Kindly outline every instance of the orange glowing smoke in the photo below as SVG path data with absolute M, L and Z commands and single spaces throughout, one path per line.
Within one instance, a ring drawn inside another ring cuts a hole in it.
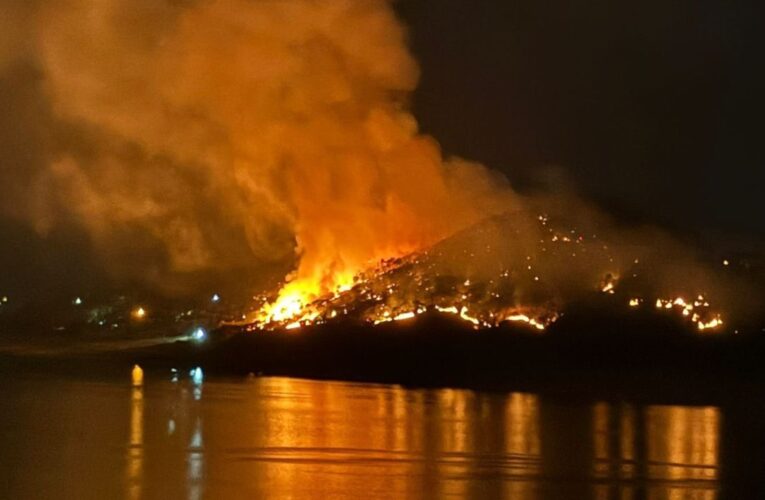
M 418 69 L 405 43 L 405 31 L 386 0 L 284 1 L 213 0 L 202 2 L 157 2 L 153 0 L 51 0 L 41 15 L 41 57 L 58 117 L 89 127 L 99 133 L 94 155 L 63 154 L 51 166 L 49 183 L 106 253 L 121 245 L 115 228 L 135 227 L 163 245 L 171 274 L 238 266 L 243 259 L 267 261 L 297 256 L 297 264 L 276 301 L 264 308 L 260 316 L 276 320 L 299 319 L 307 302 L 351 285 L 354 276 L 385 258 L 401 256 L 423 248 L 495 212 L 512 207 L 514 195 L 506 188 L 499 188 L 485 167 L 457 159 L 444 159 L 435 140 L 421 134 L 406 104 L 418 78 Z M 43 208 L 36 222 L 41 231 L 53 224 L 56 211 Z

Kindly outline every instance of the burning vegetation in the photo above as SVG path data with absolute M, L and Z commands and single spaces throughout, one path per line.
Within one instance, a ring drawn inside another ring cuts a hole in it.
M 336 321 L 355 321 L 372 325 L 409 320 L 428 312 L 454 316 L 478 329 L 496 327 L 506 323 L 524 325 L 535 331 L 543 331 L 560 317 L 567 302 L 584 291 L 557 274 L 563 266 L 579 283 L 588 276 L 595 276 L 601 268 L 616 268 L 622 257 L 595 234 L 586 237 L 576 230 L 562 230 L 542 214 L 533 221 L 516 214 L 497 217 L 455 235 L 424 251 L 385 260 L 355 275 L 350 283 L 343 283 L 333 292 L 319 297 L 301 293 L 298 287 L 286 285 L 271 302 L 268 296 L 257 297 L 258 306 L 242 319 L 248 331 L 289 330 Z M 597 286 L 588 287 L 590 293 L 600 292 L 626 304 L 631 309 L 642 308 L 651 292 L 645 290 L 640 259 L 634 258 L 622 278 L 614 272 L 605 272 Z M 717 331 L 723 324 L 722 315 L 715 311 L 703 294 L 694 300 L 655 298 L 657 309 L 677 314 L 701 331 Z M 529 255 L 521 256 L 514 245 L 518 241 L 512 237 L 519 229 L 539 236 L 535 245 L 526 249 Z M 628 295 L 642 287 L 641 297 Z
M 279 330 L 343 320 L 373 324 L 406 320 L 430 311 L 459 318 L 477 329 L 515 322 L 540 332 L 560 317 L 568 303 L 586 293 L 613 295 L 627 310 L 656 304 L 661 311 L 677 313 L 703 331 L 719 329 L 724 320 L 706 298 L 713 297 L 709 279 L 674 244 L 647 231 L 631 233 L 615 229 L 603 217 L 567 195 L 526 196 L 516 193 L 502 176 L 476 163 L 444 155 L 435 139 L 421 133 L 408 105 L 420 74 L 406 43 L 406 32 L 387 0 L 285 1 L 212 0 L 203 2 L 158 2 L 151 0 L 52 0 L 35 9 L 36 40 L 31 50 L 50 101 L 52 144 L 46 144 L 47 164 L 30 179 L 35 206 L 13 209 L 43 234 L 64 223 L 83 231 L 113 276 L 175 291 L 202 274 L 235 278 L 292 268 L 276 294 L 257 296 L 252 310 L 240 320 L 251 330 Z M 133 320 L 143 320 L 147 310 L 134 311 Z

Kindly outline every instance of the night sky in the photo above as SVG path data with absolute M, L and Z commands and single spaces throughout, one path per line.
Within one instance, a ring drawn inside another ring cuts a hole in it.
M 718 1 L 672 2 L 653 0 L 632 4 L 600 1 L 500 2 L 489 0 L 402 0 L 396 7 L 410 28 L 411 45 L 423 69 L 414 109 L 424 131 L 438 138 L 446 152 L 478 160 L 506 173 L 518 188 L 533 186 L 552 176 L 564 180 L 619 215 L 698 233 L 734 233 L 761 238 L 765 233 L 765 218 L 761 206 L 765 158 L 761 139 L 765 81 L 762 53 L 765 39 L 761 25 L 764 13 L 761 2 L 750 0 L 731 2 Z

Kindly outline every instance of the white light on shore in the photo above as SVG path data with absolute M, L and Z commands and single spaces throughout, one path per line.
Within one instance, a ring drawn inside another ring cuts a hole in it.
M 206 340 L 207 338 L 207 333 L 206 331 L 202 326 L 198 327 L 192 332 L 191 336 L 192 340 L 196 341 L 197 342 L 202 342 Z

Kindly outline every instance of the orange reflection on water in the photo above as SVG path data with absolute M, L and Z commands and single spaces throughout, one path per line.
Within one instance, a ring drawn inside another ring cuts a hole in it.
M 141 371 L 140 380 L 140 384 L 136 383 L 136 370 L 133 373 L 133 387 L 131 391 L 130 418 L 130 431 L 127 462 L 128 497 L 131 499 L 138 499 L 142 498 L 144 437 L 143 433 L 144 419 L 144 407 L 143 388 L 141 387 L 143 380 L 143 374 Z
M 166 391 L 167 398 L 176 392 L 179 403 L 172 403 L 175 434 L 170 437 L 164 425 L 162 441 L 149 431 L 154 410 L 144 414 L 143 388 L 133 388 L 131 399 L 128 474 L 131 499 L 157 491 L 157 481 L 164 480 L 161 491 L 176 492 L 168 486 L 169 477 L 183 478 L 181 493 L 188 498 L 207 496 L 218 498 L 258 497 L 291 498 L 486 498 L 534 500 L 549 498 L 615 499 L 715 499 L 717 487 L 719 412 L 714 408 L 636 406 L 625 404 L 561 404 L 527 393 L 487 394 L 458 389 L 410 390 L 397 386 L 367 385 L 282 378 L 254 378 L 245 383 L 205 383 L 205 394 L 192 399 L 190 384 L 179 383 Z M 175 476 L 154 471 L 171 471 L 178 466 L 184 472 Z M 164 443 L 183 443 L 178 449 Z
M 48 379 L 27 381 L 6 393 L 5 428 L 14 432 L 0 432 L 5 467 L 0 467 L 1 498 L 55 498 L 65 491 L 75 498 L 152 498 L 421 499 L 450 498 L 536 500 L 631 500 L 716 499 L 721 480 L 720 461 L 725 449 L 726 465 L 753 474 L 746 466 L 757 444 L 731 440 L 731 422 L 744 420 L 740 413 L 726 413 L 727 445 L 721 439 L 722 412 L 714 407 L 645 406 L 621 403 L 592 403 L 525 393 L 493 394 L 454 389 L 438 390 L 277 378 L 257 378 L 199 383 L 184 373 L 164 381 L 150 378 L 151 384 L 134 386 L 124 379 L 119 383 Z M 739 434 L 749 438 L 746 427 Z
M 513 480 L 505 484 L 509 498 L 517 498 L 528 500 L 536 498 L 535 492 L 536 488 L 533 481 L 537 480 L 540 473 L 541 440 L 539 418 L 539 397 L 533 394 L 513 393 L 508 396 L 505 412 L 507 432 L 505 442 L 506 453 L 511 457 Z

